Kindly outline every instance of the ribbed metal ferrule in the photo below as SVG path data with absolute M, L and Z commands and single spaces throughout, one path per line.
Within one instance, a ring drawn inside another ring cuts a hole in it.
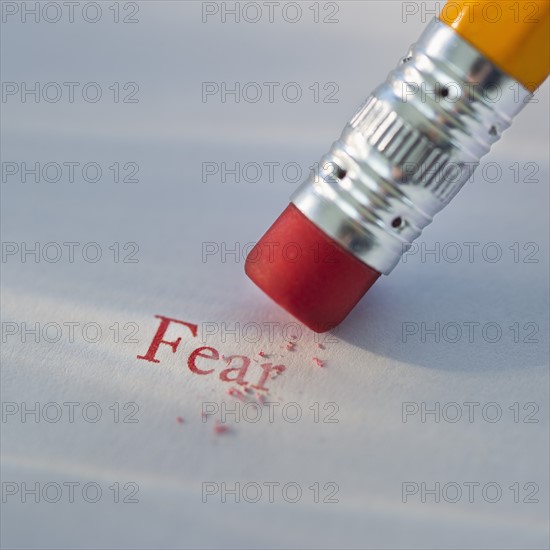
M 322 157 L 317 174 L 313 172 L 290 200 L 317 226 L 370 267 L 387 274 L 395 267 L 404 251 L 469 179 L 482 158 L 528 101 L 531 94 L 517 82 L 503 73 L 445 24 L 435 19 L 398 65 L 364 103 L 327 154 Z

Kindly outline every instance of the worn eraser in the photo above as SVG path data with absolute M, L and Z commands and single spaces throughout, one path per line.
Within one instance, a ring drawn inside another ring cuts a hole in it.
M 291 203 L 250 252 L 245 262 L 245 271 L 252 281 L 279 305 L 315 332 L 325 332 L 339 324 L 348 314 L 381 274 L 359 260 L 323 232 Z

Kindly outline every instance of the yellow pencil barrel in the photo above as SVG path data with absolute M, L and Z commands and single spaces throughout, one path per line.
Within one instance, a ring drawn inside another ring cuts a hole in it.
M 531 91 L 539 87 L 550 73 L 550 0 L 449 0 L 443 8 L 439 16 L 441 20 L 452 28 L 462 37 L 503 71 Z

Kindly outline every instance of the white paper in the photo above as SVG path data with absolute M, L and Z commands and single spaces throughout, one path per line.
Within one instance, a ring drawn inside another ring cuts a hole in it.
M 14 548 L 548 548 L 548 85 L 544 85 L 469 183 L 419 239 L 425 253 L 439 245 L 439 254 L 409 254 L 390 276 L 381 278 L 335 333 L 315 336 L 263 295 L 244 275 L 243 251 L 262 234 L 284 208 L 294 187 L 294 166 L 306 173 L 327 149 L 364 98 L 383 79 L 431 17 L 398 2 L 300 2 L 301 17 L 293 24 L 293 5 L 273 6 L 273 23 L 264 3 L 261 21 L 253 23 L 255 7 L 241 1 L 241 23 L 203 10 L 230 9 L 234 2 L 100 2 L 101 18 L 93 24 L 94 10 L 77 5 L 71 23 L 66 10 L 55 23 L 57 1 L 38 22 L 2 8 L 2 80 L 20 86 L 2 105 L 2 239 L 6 255 L 2 262 L 2 545 Z M 193 374 L 186 361 L 201 346 L 251 358 L 247 385 L 258 384 L 262 362 L 286 366 L 283 373 L 267 381 L 269 406 L 244 405 L 257 399 L 255 392 L 241 401 L 226 393 L 238 385 L 219 380 L 226 362 L 203 359 L 196 364 L 210 375 Z M 153 363 L 143 359 L 159 326 L 160 315 L 199 326 L 196 338 L 183 324 L 171 323 L 166 340 L 182 339 L 175 351 L 162 343 Z M 204 82 L 263 91 L 259 102 L 202 95 Z M 59 83 L 63 96 L 57 103 L 21 93 L 21 83 Z M 204 177 L 205 166 L 260 164 L 261 180 L 254 182 L 254 165 L 237 183 L 230 173 Z M 228 433 L 215 434 L 221 411 L 203 419 L 203 410 L 240 405 L 239 422 L 227 415 Z M 295 82 L 304 95 L 296 104 L 282 98 L 282 88 Z M 23 184 L 21 171 L 40 163 L 39 183 L 31 173 Z M 84 86 L 87 92 L 103 91 L 97 103 L 81 98 Z M 39 257 L 20 251 L 40 242 Z M 298 337 L 294 351 L 285 348 L 295 329 Z M 277 82 L 272 103 L 265 82 Z M 77 163 L 72 184 L 65 163 Z M 54 182 L 56 166 L 64 167 L 61 180 Z M 76 82 L 71 103 L 66 82 Z M 103 172 L 98 182 L 93 181 L 97 164 Z M 439 419 L 426 413 L 438 405 Z M 239 487 L 240 503 L 230 491 Z M 22 493 L 37 486 L 40 494 Z

